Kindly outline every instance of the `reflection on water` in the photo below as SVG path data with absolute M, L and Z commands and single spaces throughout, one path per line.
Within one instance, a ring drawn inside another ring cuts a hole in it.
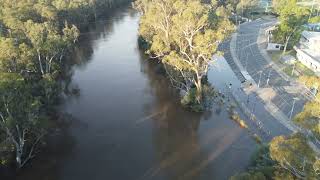
M 67 144 L 55 146 L 58 153 L 53 153 L 43 159 L 53 164 L 46 168 L 35 163 L 34 168 L 27 173 L 23 174 L 23 179 L 42 180 L 48 179 L 67 180 L 86 180 L 90 179 L 99 180 L 111 179 L 118 180 L 151 180 L 226 179 L 231 175 L 244 169 L 249 162 L 250 155 L 254 149 L 255 143 L 237 124 L 228 119 L 228 114 L 224 108 L 216 106 L 211 113 L 200 114 L 188 112 L 180 106 L 176 91 L 170 87 L 169 81 L 163 76 L 161 68 L 157 62 L 148 60 L 139 50 L 137 44 L 139 17 L 133 9 L 127 8 L 115 12 L 105 20 L 92 25 L 86 33 L 82 35 L 80 44 L 73 58 L 75 65 L 69 70 L 72 76 L 67 84 L 70 86 L 79 88 L 81 94 L 76 98 L 69 98 L 61 108 L 72 115 L 74 120 L 68 132 L 71 136 L 66 138 Z

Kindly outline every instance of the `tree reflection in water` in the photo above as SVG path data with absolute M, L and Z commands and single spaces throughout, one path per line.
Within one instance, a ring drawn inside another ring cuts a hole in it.
M 214 172 L 221 168 L 218 166 L 227 166 L 234 163 L 232 161 L 238 158 L 234 150 L 231 150 L 235 143 L 242 143 L 244 130 L 236 126 L 228 126 L 228 113 L 225 107 L 215 106 L 212 112 L 207 112 L 203 114 L 190 112 L 182 107 L 180 103 L 180 98 L 176 89 L 172 88 L 170 82 L 164 75 L 164 71 L 159 63 L 155 60 L 146 60 L 147 58 L 141 51 L 141 71 L 145 73 L 148 81 L 150 90 L 154 97 L 153 101 L 145 105 L 145 111 L 146 117 L 144 121 L 151 120 L 153 128 L 152 132 L 156 162 L 153 167 L 149 168 L 141 179 L 165 179 L 176 180 L 181 179 L 186 180 L 190 179 L 194 180 L 211 178 L 220 176 Z M 199 132 L 200 123 L 209 119 L 217 122 L 213 122 L 215 127 L 208 127 L 208 130 Z M 222 176 L 225 177 L 226 173 L 232 171 L 232 168 L 229 169 L 226 167 Z M 229 156 L 225 161 L 221 159 L 227 156 Z M 240 151 L 247 151 L 245 150 L 240 148 Z

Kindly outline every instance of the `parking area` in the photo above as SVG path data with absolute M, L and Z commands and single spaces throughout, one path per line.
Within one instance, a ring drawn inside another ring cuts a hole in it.
M 290 82 L 283 78 L 278 72 L 274 70 L 271 63 L 260 53 L 259 48 L 257 41 L 259 34 L 260 29 L 268 26 L 271 21 L 263 20 L 259 20 L 257 21 L 251 22 L 243 24 L 238 28 L 238 32 L 235 51 L 238 58 L 242 65 L 260 88 L 272 88 L 276 94 L 275 96 L 271 97 L 270 101 L 278 107 L 289 119 L 301 111 L 306 101 L 303 92 L 300 90 L 296 90 L 296 93 L 289 92 L 287 91 L 288 87 L 293 88 L 299 88 L 291 85 Z

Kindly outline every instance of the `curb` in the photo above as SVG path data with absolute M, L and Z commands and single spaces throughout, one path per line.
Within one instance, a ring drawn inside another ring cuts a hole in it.
M 280 109 L 273 104 L 264 100 L 263 100 L 266 110 L 276 119 L 285 127 L 291 131 L 296 132 L 298 132 L 298 128 L 286 117 Z M 230 43 L 230 50 L 232 58 L 240 70 L 245 79 L 251 82 L 256 88 L 257 86 L 257 85 L 253 79 L 249 74 L 244 68 L 238 58 L 235 51 L 236 47 L 237 35 L 239 34 L 235 33 L 232 36 Z M 259 91 L 255 91 L 257 94 L 261 99 Z M 240 103 L 242 102 L 237 102 Z
M 294 124 L 284 115 L 282 111 L 272 103 L 271 102 L 267 102 L 260 97 L 260 95 L 259 90 L 255 91 L 259 97 L 263 100 L 266 110 L 285 127 L 289 130 L 293 132 L 300 132 L 304 134 L 304 129 L 302 129 Z M 233 33 L 230 43 L 230 50 L 232 58 L 233 59 L 235 64 L 237 65 L 241 72 L 240 72 L 244 77 L 247 80 L 253 80 L 251 76 L 250 76 L 247 71 L 245 71 L 241 63 L 236 55 L 235 48 L 236 50 L 237 33 Z M 278 66 L 271 61 L 270 57 L 261 50 L 262 49 L 258 41 L 259 40 L 261 40 L 261 29 L 263 28 L 260 28 L 257 41 L 256 43 L 258 47 L 259 51 L 266 60 L 273 65 L 273 69 L 277 71 L 280 76 L 284 75 L 285 76 L 282 71 L 278 72 L 280 69 Z M 315 152 L 319 155 L 320 155 L 320 150 L 315 144 L 315 143 L 309 140 L 308 143 Z M 289 77 L 289 82 L 297 83 L 296 81 L 292 81 Z M 255 81 L 253 81 L 253 83 L 257 88 Z M 241 104 L 243 102 L 236 102 Z M 234 97 L 237 101 L 239 100 L 238 99 Z M 245 75 L 242 73 L 248 73 Z M 287 78 L 283 79 L 287 80 Z

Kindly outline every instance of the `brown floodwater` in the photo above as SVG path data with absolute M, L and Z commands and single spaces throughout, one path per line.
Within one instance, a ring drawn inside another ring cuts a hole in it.
M 22 172 L 17 179 L 30 180 L 190 180 L 226 179 L 231 175 L 244 170 L 249 163 L 250 157 L 255 148 L 256 144 L 246 131 L 228 118 L 228 113 L 225 106 L 214 105 L 212 111 L 202 114 L 189 112 L 181 107 L 176 91 L 170 87 L 170 83 L 162 74 L 157 61 L 148 60 L 139 49 L 137 42 L 138 36 L 139 14 L 130 8 L 125 7 L 113 12 L 104 20 L 90 25 L 88 32 L 82 34 L 79 47 L 75 53 L 70 82 L 70 86 L 79 88 L 79 96 L 67 97 L 60 110 L 71 114 L 74 119 L 68 129 L 67 135 L 49 151 L 34 160 L 32 165 Z M 215 76 L 212 81 L 216 78 L 217 84 L 223 84 L 224 74 L 220 77 Z

